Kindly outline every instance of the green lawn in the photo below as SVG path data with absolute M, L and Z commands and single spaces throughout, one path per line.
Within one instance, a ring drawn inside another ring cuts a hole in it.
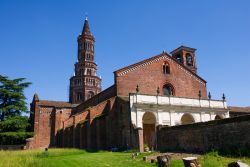
M 99 166 L 108 167 L 113 167 L 117 166 L 122 167 L 151 167 L 157 165 L 148 163 L 142 161 L 142 157 L 146 154 L 143 154 L 134 159 L 131 158 L 132 153 L 120 153 L 104 152 L 100 152 L 90 153 L 82 150 L 72 149 L 49 149 L 48 154 L 41 150 L 23 151 L 0 151 L 0 167 L 61 167 L 101 167 Z M 201 162 L 203 167 L 214 167 L 227 166 L 228 163 L 238 159 L 236 158 L 227 158 L 219 156 L 215 153 L 211 153 L 201 157 L 199 161 Z M 182 167 L 183 165 L 182 160 L 173 160 L 171 167 Z M 250 164 L 250 158 L 241 158 L 242 161 Z
M 24 151 L 0 151 L 0 167 L 58 167 L 97 167 L 101 166 L 106 167 L 112 166 L 126 167 L 130 166 L 137 167 L 149 167 L 154 165 L 148 163 L 142 162 L 142 155 L 133 161 L 131 157 L 132 153 L 124 153 L 102 152 L 90 153 L 82 150 L 72 149 L 49 149 L 48 154 L 43 151 L 36 150 L 28 151 L 30 150 Z
M 248 157 L 224 157 L 217 154 L 219 153 L 215 152 L 210 152 L 212 153 L 209 153 L 200 157 L 198 160 L 202 165 L 202 167 L 227 167 L 229 163 L 240 160 L 240 161 L 245 163 L 250 164 L 250 158 Z M 171 167 L 184 167 L 182 160 L 173 160 L 171 164 Z

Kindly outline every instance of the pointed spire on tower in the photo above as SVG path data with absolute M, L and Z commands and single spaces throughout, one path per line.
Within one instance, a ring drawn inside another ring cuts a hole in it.
M 85 19 L 84 26 L 82 31 L 82 35 L 91 35 L 91 34 L 88 22 L 88 16 L 86 16 Z

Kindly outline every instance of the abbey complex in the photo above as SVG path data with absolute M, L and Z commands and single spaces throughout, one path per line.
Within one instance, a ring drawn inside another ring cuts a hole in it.
M 249 129 L 250 131 L 249 117 L 244 115 L 250 112 L 250 108 L 236 107 L 228 107 L 226 101 L 224 94 L 220 100 L 213 100 L 207 91 L 206 86 L 206 81 L 197 73 L 196 54 L 196 49 L 185 46 L 181 46 L 169 53 L 164 52 L 147 59 L 125 67 L 114 72 L 114 84 L 103 91 L 101 85 L 102 80 L 97 74 L 97 65 L 95 62 L 95 38 L 91 33 L 87 18 L 84 24 L 82 32 L 77 38 L 78 46 L 78 60 L 75 64 L 75 75 L 70 78 L 69 102 L 65 102 L 42 100 L 35 93 L 31 106 L 34 133 L 34 137 L 27 140 L 26 148 L 65 147 L 71 147 L 96 150 L 101 149 L 109 149 L 113 148 L 124 149 L 134 148 L 143 151 L 143 147 L 146 145 L 151 149 L 172 149 L 179 148 L 186 150 L 202 151 L 216 148 L 229 147 L 230 143 L 237 144 L 239 140 L 234 138 L 234 133 L 243 134 L 244 130 Z M 240 139 L 242 147 L 249 147 L 250 136 L 246 134 Z

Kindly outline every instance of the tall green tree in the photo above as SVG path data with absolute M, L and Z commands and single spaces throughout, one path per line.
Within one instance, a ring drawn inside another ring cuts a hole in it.
M 17 128 L 22 128 L 25 126 L 26 122 L 24 117 L 22 117 L 22 113 L 29 113 L 29 112 L 26 106 L 26 101 L 25 103 L 26 98 L 24 95 L 24 89 L 28 87 L 31 83 L 29 82 L 24 82 L 25 78 L 19 78 L 11 80 L 6 76 L 4 76 L 0 75 L 0 131 L 6 128 L 9 130 L 11 129 L 15 131 L 15 127 L 12 126 L 17 126 Z

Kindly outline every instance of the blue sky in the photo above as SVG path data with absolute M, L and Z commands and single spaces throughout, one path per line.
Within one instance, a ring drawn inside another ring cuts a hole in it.
M 86 12 L 89 18 L 90 28 L 96 39 L 95 52 L 95 59 L 98 65 L 98 73 L 103 79 L 103 90 L 113 84 L 113 71 L 125 66 L 153 56 L 165 50 L 169 52 L 181 45 L 197 48 L 198 74 L 207 81 L 207 87 L 214 99 L 221 99 L 222 93 L 226 94 L 229 105 L 250 106 L 250 33 L 250 0 L 211 0 L 207 1 L 193 0 L 128 0 L 124 1 L 96 0 L 39 0 L 15 0 L 0 0 L 0 74 L 9 76 L 11 78 L 24 77 L 33 83 L 25 92 L 29 104 L 33 95 L 36 91 L 41 99 L 68 101 L 69 78 L 72 75 L 77 56 L 77 36 L 81 32 Z

